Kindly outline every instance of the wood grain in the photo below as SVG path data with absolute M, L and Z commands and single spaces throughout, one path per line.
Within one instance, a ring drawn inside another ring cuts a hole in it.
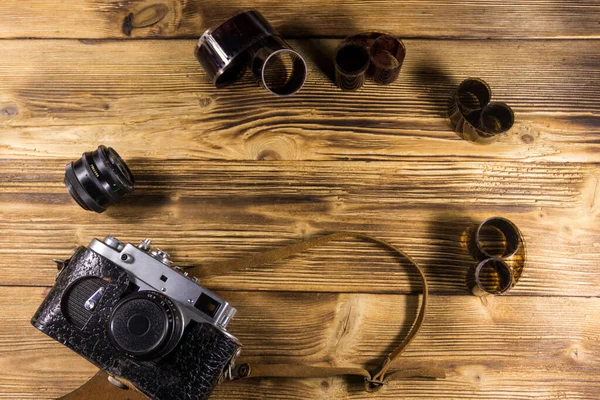
M 427 395 L 442 399 L 459 398 L 562 398 L 593 399 L 600 387 L 596 377 L 600 373 L 599 354 L 600 320 L 596 317 L 600 311 L 600 299 L 575 299 L 532 297 L 489 297 L 483 301 L 472 296 L 433 296 L 422 332 L 398 361 L 397 367 L 438 366 L 446 371 L 447 379 L 434 381 L 408 380 L 389 384 L 376 398 L 409 398 Z M 244 344 L 244 360 L 254 362 L 285 362 L 345 366 L 360 365 L 371 366 L 378 363 L 391 346 L 400 339 L 415 315 L 416 296 L 360 294 L 221 292 L 239 311 L 229 328 Z M 0 287 L 0 319 L 7 322 L 0 327 L 0 398 L 25 398 L 48 399 L 66 393 L 81 384 L 94 373 L 95 368 L 80 357 L 29 326 L 29 319 L 45 295 L 46 288 Z M 360 382 L 334 379 L 308 380 L 266 380 L 222 384 L 215 394 L 214 399 L 295 398 L 299 392 L 307 399 L 335 398 L 369 399 Z M 562 318 L 555 318 L 556 309 L 563 310 Z
M 600 4 L 597 0 L 452 1 L 410 0 L 255 2 L 230 1 L 116 0 L 7 0 L 0 3 L 0 361 L 0 399 L 51 399 L 71 391 L 93 375 L 96 367 L 31 327 L 29 320 L 53 283 L 56 271 L 51 258 L 67 257 L 73 248 L 108 233 L 133 242 L 149 236 L 182 266 L 236 258 L 335 230 L 354 230 L 384 238 L 406 251 L 424 268 L 432 295 L 424 329 L 397 363 L 399 367 L 438 366 L 448 373 L 443 381 L 408 380 L 388 384 L 376 399 L 597 400 L 600 389 L 600 232 L 598 225 L 600 214 Z M 229 328 L 244 344 L 244 359 L 251 361 L 373 367 L 405 333 L 416 312 L 419 281 L 383 249 L 351 240 L 336 242 L 276 264 L 200 279 L 240 310 Z M 249 76 L 230 88 L 215 90 L 192 54 L 199 35 L 241 8 L 258 8 L 307 60 L 310 74 L 303 90 L 287 100 L 272 97 Z M 465 273 L 474 263 L 465 246 L 465 231 L 493 214 L 512 219 L 525 234 L 528 256 L 522 279 L 506 296 L 478 298 L 466 294 Z M 332 54 L 342 36 L 377 29 L 391 32 L 405 39 L 407 54 L 399 80 L 388 87 L 369 82 L 357 93 L 342 92 L 332 84 Z M 122 203 L 99 215 L 81 210 L 72 200 L 62 184 L 64 165 L 100 144 L 114 146 L 133 169 L 138 187 Z M 516 125 L 494 145 L 478 146 L 463 141 L 451 131 L 446 116 L 449 95 L 469 75 L 489 82 L 495 100 L 507 102 L 516 111 Z M 339 379 L 267 380 L 226 383 L 215 390 L 215 400 L 374 399 L 357 381 Z
M 325 2 L 311 0 L 274 2 L 269 0 L 262 0 L 250 2 L 237 0 L 227 2 L 211 0 L 203 1 L 143 0 L 110 1 L 88 0 L 66 0 L 59 3 L 49 0 L 8 0 L 0 4 L 0 37 L 71 38 L 180 37 L 197 37 L 208 28 L 220 24 L 240 9 L 251 7 L 260 10 L 281 33 L 290 36 L 343 36 L 353 33 L 376 30 L 390 31 L 403 37 L 518 38 L 597 38 L 599 34 L 598 25 L 600 6 L 597 1 L 589 0 L 566 1 L 554 0 L 500 1 L 470 2 L 458 0 L 439 2 L 431 0 L 383 1 L 338 0 Z
M 7 285 L 51 285 L 56 272 L 51 258 L 66 257 L 76 245 L 87 245 L 92 238 L 111 234 L 133 242 L 150 235 L 163 248 L 171 252 L 178 264 L 187 265 L 238 257 L 332 230 L 357 230 L 386 238 L 410 254 L 425 268 L 433 293 L 465 293 L 465 273 L 473 263 L 461 237 L 466 229 L 490 216 L 501 215 L 514 221 L 525 234 L 529 255 L 524 277 L 512 293 L 581 296 L 599 296 L 600 282 L 597 265 L 600 242 L 597 221 L 600 209 L 598 186 L 600 171 L 596 166 L 575 163 L 455 162 L 451 168 L 444 162 L 405 161 L 401 162 L 201 162 L 190 160 L 167 160 L 133 159 L 130 165 L 138 180 L 138 187 L 124 203 L 111 208 L 102 216 L 82 210 L 71 199 L 62 183 L 64 166 L 69 160 L 51 159 L 0 160 L 0 230 L 11 234 L 0 237 L 0 265 L 3 271 L 1 282 Z M 203 282 L 210 287 L 225 290 L 280 290 L 378 292 L 411 292 L 415 276 L 408 276 L 393 263 L 388 254 L 373 246 L 341 242 L 290 260 L 281 267 L 240 272 L 224 277 L 207 277 Z
M 0 152 L 4 157 L 41 156 L 71 156 L 97 146 L 101 142 L 129 151 L 131 156 L 192 157 L 196 159 L 345 160 L 351 159 L 394 160 L 401 156 L 455 160 L 502 158 L 555 161 L 600 161 L 600 142 L 595 138 L 600 132 L 600 75 L 596 73 L 600 58 L 600 41 L 524 41 L 407 41 L 408 53 L 400 79 L 394 85 L 382 86 L 370 82 L 359 92 L 345 93 L 336 88 L 318 66 L 327 70 L 328 55 L 338 42 L 334 40 L 296 41 L 292 43 L 309 56 L 310 75 L 304 89 L 292 98 L 280 99 L 257 87 L 249 76 L 244 82 L 224 90 L 214 88 L 193 56 L 194 41 L 144 41 L 85 43 L 74 41 L 17 41 L 3 42 L 3 62 L 0 68 Z M 505 101 L 515 109 L 517 123 L 511 131 L 496 144 L 479 146 L 463 141 L 450 129 L 446 114 L 449 96 L 461 80 L 469 76 L 485 78 L 491 86 L 496 100 Z

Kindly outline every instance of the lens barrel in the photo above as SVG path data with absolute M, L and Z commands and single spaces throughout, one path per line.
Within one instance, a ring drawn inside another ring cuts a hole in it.
M 84 209 L 102 214 L 110 205 L 120 202 L 122 197 L 133 190 L 135 181 L 130 169 L 114 149 L 100 145 L 96 151 L 83 153 L 81 158 L 66 165 L 64 182 L 68 191 L 76 202 Z
M 183 331 L 182 318 L 180 312 L 172 301 L 165 296 L 157 292 L 147 291 L 141 291 L 130 295 L 122 299 L 115 307 L 111 315 L 109 323 L 109 338 L 117 348 L 130 357 L 142 360 L 156 359 L 169 353 L 178 343 Z

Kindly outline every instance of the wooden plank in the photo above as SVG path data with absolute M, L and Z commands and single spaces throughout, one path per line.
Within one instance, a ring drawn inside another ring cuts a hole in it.
M 397 363 L 397 367 L 438 366 L 446 371 L 447 379 L 434 381 L 409 380 L 390 384 L 378 393 L 378 398 L 417 398 L 518 399 L 545 398 L 594 399 L 599 390 L 600 358 L 600 298 L 570 299 L 551 297 L 489 297 L 484 301 L 472 296 L 432 296 L 424 329 Z M 303 363 L 307 364 L 347 366 L 377 364 L 391 346 L 401 340 L 401 333 L 412 319 L 417 305 L 415 296 L 374 295 L 368 294 L 227 292 L 222 294 L 239 309 L 229 329 L 244 343 L 243 359 L 247 361 Z M 29 319 L 47 292 L 47 288 L 0 287 L 0 320 L 5 321 L 0 328 L 0 399 L 51 399 L 68 392 L 82 383 L 94 373 L 94 367 L 75 354 L 29 326 Z M 222 384 L 215 394 L 214 399 L 296 398 L 299 392 L 305 399 L 339 398 L 363 399 L 372 398 L 363 392 L 361 382 L 332 379 L 302 380 L 266 380 Z
M 407 41 L 408 55 L 400 78 L 394 85 L 382 86 L 369 83 L 359 92 L 345 93 L 336 88 L 319 68 L 329 59 L 318 54 L 329 54 L 338 42 L 334 40 L 292 42 L 308 57 L 311 74 L 304 89 L 292 98 L 280 99 L 257 87 L 250 77 L 236 86 L 217 90 L 211 84 L 193 56 L 194 40 L 160 41 L 97 42 L 90 44 L 73 41 L 17 41 L 3 42 L 3 62 L 0 68 L 0 152 L 4 157 L 41 156 L 68 156 L 96 146 L 98 142 L 111 143 L 118 149 L 127 148 L 134 157 L 153 155 L 207 159 L 336 160 L 359 159 L 394 160 L 401 156 L 443 159 L 504 158 L 599 162 L 600 142 L 596 138 L 600 132 L 600 76 L 596 73 L 600 58 L 600 41 Z M 500 142 L 489 146 L 477 146 L 462 140 L 452 132 L 445 116 L 449 95 L 466 76 L 479 76 L 489 81 L 496 99 L 509 103 L 516 111 L 517 124 Z
M 131 166 L 138 179 L 138 187 L 125 202 L 100 215 L 82 210 L 71 199 L 62 183 L 64 166 L 68 159 L 0 160 L 0 266 L 3 272 L 0 282 L 6 285 L 52 285 L 56 269 L 49 259 L 67 256 L 76 245 L 88 245 L 91 238 L 111 234 L 134 242 L 150 235 L 160 247 L 171 252 L 180 265 L 190 265 L 236 257 L 286 244 L 299 239 L 332 230 L 355 230 L 386 238 L 406 251 L 424 267 L 435 293 L 465 293 L 464 281 L 467 269 L 474 263 L 460 238 L 467 228 L 493 215 L 502 215 L 514 221 L 525 234 L 529 256 L 524 276 L 512 293 L 579 296 L 597 296 L 600 279 L 597 263 L 600 246 L 600 233 L 597 228 L 600 204 L 598 200 L 600 171 L 597 166 L 573 163 L 461 162 L 410 161 L 396 162 L 202 162 L 190 160 L 133 159 Z M 333 244 L 322 250 L 292 259 L 279 268 L 238 272 L 227 276 L 206 278 L 203 282 L 210 287 L 225 290 L 278 290 L 376 292 L 410 292 L 416 276 L 399 271 L 387 254 L 376 247 L 348 242 Z
M 201 2 L 160 0 L 128 1 L 66 0 L 58 3 L 48 0 L 7 0 L 0 5 L 0 37 L 73 38 L 179 37 L 197 37 L 208 28 L 219 24 L 241 9 L 252 7 L 260 10 L 281 33 L 288 36 L 343 36 L 361 31 L 384 30 L 405 37 L 516 38 L 526 37 L 561 38 L 582 38 L 599 37 L 598 22 L 600 15 L 600 6 L 597 1 L 589 0 L 568 1 L 552 0 L 505 1 L 493 0 L 482 2 L 417 0 L 401 1 L 376 0 L 367 2 L 336 0 L 325 3 L 313 0 L 287 1 L 258 0 L 251 3 L 239 0 L 224 2 L 209 0 Z M 125 20 L 131 13 L 131 23 Z

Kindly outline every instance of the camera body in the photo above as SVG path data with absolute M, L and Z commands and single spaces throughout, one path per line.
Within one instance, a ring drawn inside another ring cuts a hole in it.
M 162 400 L 195 400 L 208 398 L 215 386 L 229 374 L 241 347 L 237 339 L 225 330 L 236 311 L 227 302 L 198 284 L 197 280 L 173 265 L 167 254 L 159 249 L 152 250 L 148 238 L 137 246 L 123 243 L 112 237 L 107 237 L 102 241 L 94 239 L 88 247 L 80 247 L 75 250 L 70 259 L 64 262 L 54 285 L 32 319 L 33 326 L 81 355 L 112 376 L 125 379 L 150 398 Z

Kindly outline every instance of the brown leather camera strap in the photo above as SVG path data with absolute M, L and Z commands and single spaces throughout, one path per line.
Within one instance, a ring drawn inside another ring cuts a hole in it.
M 122 382 L 133 389 L 124 390 L 108 382 L 109 375 L 105 372 L 100 370 L 83 385 L 72 392 L 58 399 L 59 400 L 144 400 L 148 398 L 145 395 L 135 389 L 132 384 L 130 384 L 123 380 L 119 379 Z
M 391 364 L 405 349 L 413 340 L 421 328 L 425 317 L 428 294 L 428 287 L 424 273 L 412 258 L 396 247 L 383 240 L 359 233 L 347 232 L 336 232 L 265 252 L 254 254 L 244 258 L 226 261 L 188 269 L 193 275 L 206 276 L 224 275 L 233 271 L 256 267 L 272 263 L 335 240 L 354 238 L 375 243 L 405 258 L 417 272 L 421 280 L 422 290 L 421 304 L 415 321 L 404 340 L 387 356 L 381 366 L 372 373 L 365 369 L 358 367 L 327 367 L 292 364 L 241 364 L 235 367 L 231 374 L 233 379 L 239 379 L 268 377 L 305 378 L 324 378 L 338 376 L 362 376 L 365 381 L 365 389 L 370 392 L 374 392 L 380 389 L 383 385 L 392 380 L 410 378 L 428 378 L 432 379 L 445 377 L 444 371 L 436 367 L 401 369 L 390 371 Z M 142 399 L 144 395 L 134 390 L 121 390 L 108 383 L 106 373 L 100 371 L 84 385 L 70 394 L 61 398 L 66 400 L 95 399 L 135 400 Z
M 389 381 L 395 379 L 416 377 L 433 378 L 441 378 L 446 377 L 442 369 L 430 367 L 426 368 L 397 370 L 393 372 L 389 372 L 390 365 L 405 349 L 412 341 L 420 330 L 424 320 L 428 295 L 428 286 L 423 272 L 413 259 L 401 250 L 387 242 L 364 234 L 349 232 L 336 232 L 265 252 L 255 254 L 248 257 L 202 266 L 191 269 L 192 274 L 203 276 L 210 276 L 223 275 L 232 271 L 255 267 L 279 261 L 293 255 L 335 240 L 353 238 L 376 243 L 401 256 L 408 261 L 420 277 L 423 291 L 420 308 L 415 322 L 405 338 L 387 357 L 380 368 L 371 373 L 365 369 L 356 367 L 325 367 L 290 364 L 242 364 L 236 367 L 232 374 L 234 379 L 266 377 L 326 377 L 348 375 L 361 376 L 365 378 L 365 389 L 370 392 L 376 391 Z

